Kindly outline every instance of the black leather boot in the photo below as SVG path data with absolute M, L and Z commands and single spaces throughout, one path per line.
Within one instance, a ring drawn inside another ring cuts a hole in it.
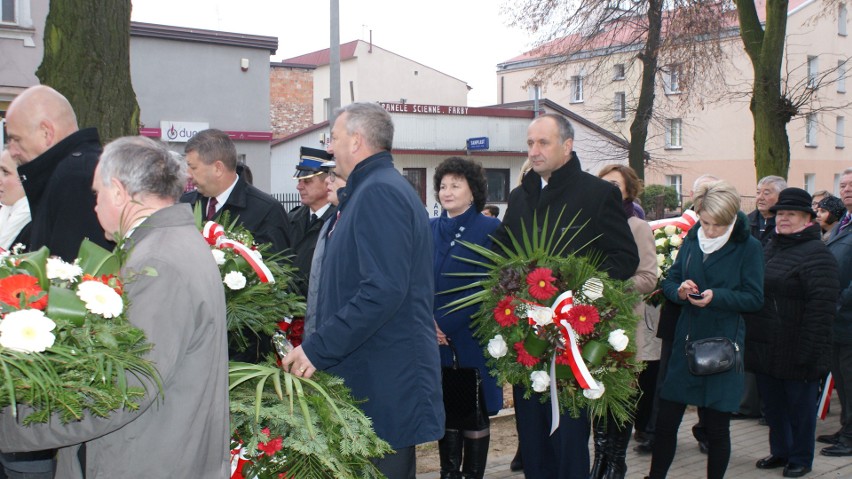
M 606 460 L 608 445 L 607 429 L 602 419 L 598 419 L 593 428 L 594 460 L 589 478 L 592 479 L 603 479 L 606 472 Z
M 464 438 L 464 460 L 461 477 L 465 479 L 482 479 L 485 473 L 490 439 L 490 435 L 486 435 L 476 438 Z
M 624 479 L 627 470 L 626 459 L 626 453 L 632 430 L 632 423 L 626 423 L 620 429 L 612 419 L 608 424 L 608 441 L 605 479 Z
M 520 445 L 519 443 L 515 455 L 510 464 L 510 470 L 514 472 L 523 470 L 523 460 Z
M 458 430 L 447 429 L 443 438 L 438 441 L 438 445 L 440 461 L 440 479 L 461 479 L 461 474 L 460 470 L 462 462 L 463 439 L 462 432 Z

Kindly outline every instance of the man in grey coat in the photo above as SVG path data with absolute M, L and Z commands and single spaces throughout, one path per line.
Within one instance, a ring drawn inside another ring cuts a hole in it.
M 143 330 L 154 347 L 148 354 L 162 377 L 163 397 L 159 397 L 157 386 L 149 382 L 143 384 L 147 391 L 138 411 L 116 410 L 107 418 L 87 416 L 80 421 L 64 424 L 56 417 L 47 424 L 24 426 L 7 411 L 0 415 L 0 451 L 11 452 L 59 448 L 56 478 L 217 478 L 229 477 L 229 433 L 226 330 L 224 290 L 219 273 L 210 251 L 195 226 L 189 205 L 176 204 L 185 184 L 185 166 L 160 143 L 143 137 L 124 137 L 107 145 L 95 173 L 93 187 L 97 197 L 96 214 L 109 238 L 125 238 L 129 256 L 121 271 L 129 301 L 128 320 Z M 133 375 L 128 375 L 129 384 L 139 384 Z M 143 273 L 148 269 L 156 270 L 156 275 Z

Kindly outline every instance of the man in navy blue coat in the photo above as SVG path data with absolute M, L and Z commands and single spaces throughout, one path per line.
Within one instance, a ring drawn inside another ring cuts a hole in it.
M 390 479 L 415 477 L 415 445 L 440 439 L 443 435 L 445 421 L 440 381 L 440 361 L 432 310 L 434 291 L 432 267 L 432 236 L 425 209 L 411 186 L 394 167 L 390 153 L 394 128 L 389 114 L 377 103 L 353 103 L 341 109 L 333 127 L 329 152 L 335 156 L 335 174 L 347 179 L 347 186 L 339 191 L 338 212 L 329 229 L 320 280 L 315 333 L 284 358 L 281 365 L 293 374 L 309 377 L 318 369 L 341 376 L 356 398 L 367 400 L 360 406 L 373 421 L 378 436 L 387 441 L 396 452 L 375 462 L 379 470 Z

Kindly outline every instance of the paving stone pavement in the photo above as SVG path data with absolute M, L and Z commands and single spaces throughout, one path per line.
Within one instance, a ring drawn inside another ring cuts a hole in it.
M 768 428 L 758 424 L 757 420 L 749 419 L 731 420 L 732 453 L 726 477 L 734 479 L 750 479 L 781 478 L 783 469 L 769 470 L 760 470 L 755 467 L 756 461 L 769 455 Z M 702 479 L 706 477 L 706 456 L 700 453 L 696 443 L 691 434 L 691 426 L 697 422 L 697 415 L 694 408 L 689 408 L 679 430 L 677 454 L 668 475 L 669 479 Z M 852 457 L 832 458 L 820 455 L 819 450 L 826 445 L 816 443 L 813 471 L 804 477 L 809 479 L 816 478 L 833 478 L 852 479 Z M 508 469 L 513 456 L 489 457 L 485 478 L 490 479 L 523 478 L 523 472 L 513 472 Z M 634 445 L 632 441 L 628 451 L 628 468 L 627 479 L 643 479 L 650 469 L 650 455 L 640 456 L 632 450 Z M 834 433 L 839 427 L 840 406 L 835 392 L 832 402 L 833 406 L 826 420 L 817 422 L 816 435 Z M 417 474 L 417 479 L 433 479 L 439 477 L 437 472 Z

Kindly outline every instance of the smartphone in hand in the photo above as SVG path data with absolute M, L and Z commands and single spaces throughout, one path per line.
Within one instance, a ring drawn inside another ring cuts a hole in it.
M 700 300 L 704 298 L 704 295 L 700 293 L 688 293 L 687 296 L 695 300 Z

